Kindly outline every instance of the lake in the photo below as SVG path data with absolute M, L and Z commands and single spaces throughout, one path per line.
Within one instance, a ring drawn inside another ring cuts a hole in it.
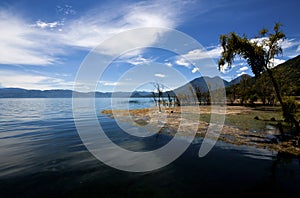
M 203 138 L 196 138 L 183 155 L 167 166 L 154 171 L 139 173 L 126 172 L 114 169 L 97 160 L 85 147 L 78 135 L 73 118 L 72 109 L 72 99 L 61 99 L 57 98 L 41 99 L 0 99 L 0 197 L 7 197 L 138 197 L 183 197 L 194 196 L 251 197 L 261 195 L 287 195 L 293 193 L 300 193 L 300 159 L 280 153 L 247 146 L 237 146 L 218 141 L 214 148 L 203 158 L 198 158 L 198 152 Z M 97 97 L 95 105 L 98 119 L 105 132 L 116 143 L 129 150 L 149 150 L 161 147 L 172 138 L 164 135 L 154 136 L 146 138 L 133 138 L 124 134 L 113 119 L 101 114 L 101 110 L 110 108 L 110 99 Z M 135 99 L 129 104 L 130 108 L 143 108 L 153 105 L 151 99 Z M 125 100 L 120 99 L 120 109 Z

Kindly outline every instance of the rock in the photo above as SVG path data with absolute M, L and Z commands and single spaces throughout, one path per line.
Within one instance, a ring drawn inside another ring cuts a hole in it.
M 254 117 L 255 120 L 259 120 L 259 117 L 257 116 Z

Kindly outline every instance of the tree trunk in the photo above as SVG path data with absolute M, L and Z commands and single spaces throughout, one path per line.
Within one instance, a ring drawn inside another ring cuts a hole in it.
M 267 67 L 267 71 L 269 76 L 271 80 L 276 93 L 277 98 L 279 101 L 282 108 L 282 110 L 285 115 L 289 115 L 291 119 L 291 120 L 295 126 L 298 132 L 300 128 L 299 126 L 299 123 L 293 115 L 290 115 L 289 111 L 288 113 L 286 107 L 286 106 L 283 101 L 281 95 L 278 85 L 274 77 L 273 78 L 273 74 L 271 70 L 272 69 L 268 69 Z

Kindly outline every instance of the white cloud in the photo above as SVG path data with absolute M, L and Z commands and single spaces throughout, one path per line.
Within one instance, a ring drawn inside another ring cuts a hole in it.
M 63 15 L 72 15 L 76 14 L 76 12 L 71 5 L 67 5 L 68 4 L 61 6 L 62 5 L 58 5 L 56 6 L 57 12 Z
M 249 69 L 247 66 L 244 66 L 240 68 L 235 72 L 239 73 L 243 71 L 245 71 Z
M 4 10 L 0 10 L 0 49 L 6 49 L 1 51 L 0 58 L 0 64 L 46 65 L 50 65 L 58 61 L 58 56 L 70 51 L 70 49 L 66 50 L 66 47 L 76 47 L 89 50 L 101 44 L 105 39 L 124 31 L 142 27 L 156 27 L 175 28 L 179 23 L 179 19 L 186 3 L 178 1 L 154 1 L 150 2 L 138 2 L 127 5 L 120 3 L 116 5 L 111 4 L 111 9 L 107 10 L 107 8 L 94 9 L 79 17 L 64 21 L 53 21 L 47 22 L 40 20 L 33 22 L 25 21 L 26 17 L 16 15 Z M 148 46 L 154 43 L 163 32 L 155 31 L 141 32 L 138 37 L 133 37 L 125 34 L 118 42 L 107 44 L 101 52 L 110 55 L 118 55 L 126 49 L 137 45 L 144 46 Z M 56 8 L 65 14 L 75 14 L 71 7 L 58 7 Z M 18 11 L 13 12 L 18 14 Z
M 247 73 L 243 71 L 244 72 L 242 72 L 238 74 L 237 73 L 237 77 L 241 76 L 242 75 L 247 74 Z
M 118 55 L 122 53 L 127 49 L 136 48 L 136 46 L 149 46 L 155 42 L 156 42 L 159 36 L 164 33 L 159 30 L 140 31 L 138 37 L 129 33 L 122 34 L 122 37 L 118 37 L 118 41 L 112 41 L 108 43 L 101 43 L 106 39 L 121 32 L 142 27 L 163 27 L 172 28 L 176 27 L 178 23 L 177 19 L 181 12 L 179 8 L 183 6 L 183 3 L 171 1 L 162 2 L 160 1 L 154 1 L 152 2 L 141 2 L 128 5 L 120 4 L 114 7 L 114 11 L 105 11 L 105 9 L 101 12 L 97 9 L 96 11 L 92 11 L 64 26 L 63 34 L 59 35 L 60 42 L 70 46 L 81 47 L 79 48 L 90 49 L 102 44 L 100 52 L 109 55 Z
M 42 20 L 38 20 L 35 25 L 40 28 L 44 29 L 45 28 L 54 28 L 60 25 L 62 25 L 59 21 L 49 22 L 49 23 L 41 21 Z
M 148 64 L 152 62 L 154 60 L 150 59 L 147 59 L 143 57 L 141 56 L 143 55 L 137 55 L 139 56 L 135 56 L 126 60 L 126 62 L 131 63 L 129 64 L 137 65 Z
M 279 41 L 279 45 L 281 46 L 283 50 L 294 47 L 295 46 L 299 45 L 299 41 L 297 41 L 294 39 L 284 39 L 286 40 L 281 40 Z
M 160 73 L 156 73 L 154 76 L 161 78 L 163 78 L 167 76 L 165 75 Z
M 198 60 L 210 58 L 217 58 L 221 55 L 222 49 L 220 46 L 216 46 L 211 49 L 207 50 L 203 49 L 196 49 L 191 51 L 186 54 L 182 55 L 185 58 L 191 60 Z
M 180 58 L 175 61 L 176 64 L 181 66 L 190 67 L 190 63 L 188 62 L 183 58 Z
M 72 89 L 73 85 L 73 82 L 62 80 L 64 79 L 55 78 L 42 75 L 35 75 L 27 73 L 7 70 L 0 70 L 0 84 L 4 87 L 15 87 L 27 89 L 38 89 L 42 90 L 51 89 Z
M 119 82 L 103 81 L 99 81 L 99 85 L 100 84 L 104 86 L 116 86 L 120 84 Z
M 63 52 L 58 49 L 51 38 L 47 38 L 48 33 L 42 30 L 37 29 L 28 24 L 22 19 L 5 11 L 0 10 L 0 49 L 2 49 L 0 55 L 0 64 L 13 64 L 36 65 L 45 65 L 52 64 L 57 60 L 53 55 Z M 49 41 L 51 44 L 47 45 Z
M 200 70 L 198 69 L 200 68 L 197 67 L 193 68 L 192 73 L 196 73 L 196 72 Z
M 226 63 L 224 63 L 226 64 L 221 67 L 220 68 L 220 72 L 224 74 L 227 74 L 229 72 L 230 68 L 228 64 Z
M 272 66 L 273 65 L 274 67 L 285 62 L 287 60 L 274 58 L 274 60 L 270 60 Z
M 164 64 L 167 65 L 165 66 L 172 67 L 172 63 L 168 62 Z
M 296 52 L 300 52 L 300 45 L 298 45 Z

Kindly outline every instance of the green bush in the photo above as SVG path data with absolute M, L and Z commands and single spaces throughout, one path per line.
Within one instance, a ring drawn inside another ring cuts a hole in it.
M 293 120 L 292 119 L 294 118 L 297 111 L 297 104 L 294 97 L 285 97 L 283 102 L 284 102 L 285 113 L 284 111 L 283 114 L 283 115 L 285 119 L 285 121 L 291 124 L 292 124 Z

